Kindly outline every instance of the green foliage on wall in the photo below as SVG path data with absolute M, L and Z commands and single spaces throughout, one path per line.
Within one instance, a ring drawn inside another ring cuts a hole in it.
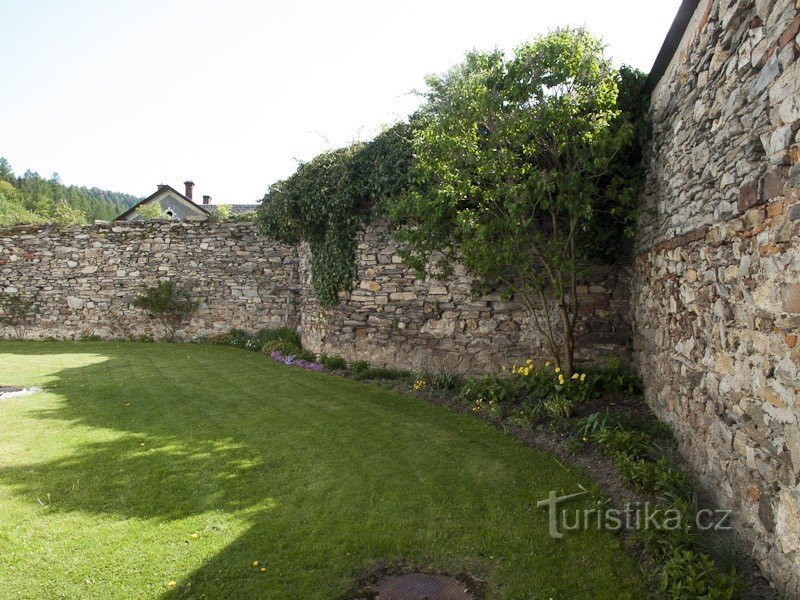
M 410 141 L 411 125 L 400 123 L 388 129 L 369 142 L 327 152 L 300 166 L 289 178 L 272 185 L 263 199 L 259 212 L 262 230 L 267 235 L 287 243 L 308 242 L 312 256 L 311 265 L 313 286 L 318 299 L 325 306 L 334 306 L 338 301 L 338 292 L 349 289 L 355 276 L 356 235 L 359 227 L 373 215 L 382 210 L 385 203 L 397 198 L 410 185 L 411 145 Z
M 500 290 L 522 302 L 536 327 L 544 337 L 555 361 L 571 375 L 575 349 L 574 333 L 580 310 L 577 288 L 583 264 L 595 254 L 610 260 L 624 247 L 625 232 L 631 230 L 641 176 L 636 117 L 619 102 L 623 77 L 606 56 L 601 42 L 582 29 L 559 29 L 517 48 L 511 56 L 499 51 L 469 53 L 464 62 L 442 75 L 428 78 L 429 89 L 414 138 L 414 175 L 427 187 L 402 196 L 391 213 L 399 227 L 398 239 L 407 244 L 406 261 L 417 269 L 446 274 L 455 262 L 463 263 L 477 279 L 477 292 Z M 540 307 L 555 305 L 554 315 Z M 633 82 L 640 77 L 626 70 Z M 440 257 L 434 269 L 430 260 Z
M 162 325 L 169 341 L 174 341 L 178 330 L 182 324 L 188 320 L 198 307 L 199 303 L 192 299 L 188 291 L 180 288 L 171 281 L 159 281 L 155 286 L 145 288 L 133 299 L 132 306 L 145 310 L 148 316 Z

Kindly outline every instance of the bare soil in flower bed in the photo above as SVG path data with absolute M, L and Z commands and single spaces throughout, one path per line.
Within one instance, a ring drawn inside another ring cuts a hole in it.
M 434 388 L 411 391 L 408 381 L 373 379 L 370 382 L 399 393 L 412 394 L 457 411 L 489 422 L 528 445 L 551 453 L 561 461 L 578 467 L 585 471 L 608 497 L 613 508 L 622 509 L 626 504 L 635 505 L 650 500 L 622 481 L 616 466 L 611 459 L 589 444 L 573 444 L 569 448 L 565 443 L 568 439 L 565 423 L 544 420 L 538 423 L 529 431 L 492 418 L 484 413 L 475 414 L 462 402 L 457 393 Z M 749 600 L 770 600 L 780 598 L 765 579 L 750 552 L 750 544 L 738 536 L 735 530 L 723 531 L 709 531 L 703 541 L 707 551 L 722 564 L 734 565 L 738 576 L 746 586 L 745 596 Z M 659 421 L 640 396 L 622 394 L 591 399 L 577 407 L 569 420 L 571 424 L 593 413 L 608 410 L 611 416 L 624 417 L 644 425 L 655 425 Z M 623 529 L 619 535 L 628 549 L 641 563 L 644 571 L 652 571 L 655 565 L 632 533 Z M 698 501 L 698 508 L 714 510 L 716 507 L 709 495 L 701 491 Z M 679 468 L 691 473 L 691 467 L 677 452 L 671 451 L 670 456 Z M 665 437 L 663 447 L 668 450 L 673 444 Z

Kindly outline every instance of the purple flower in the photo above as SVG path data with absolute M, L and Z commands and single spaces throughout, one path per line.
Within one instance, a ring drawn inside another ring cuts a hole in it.
M 309 370 L 317 371 L 319 372 L 324 371 L 323 365 L 319 363 L 306 361 L 302 359 L 297 359 L 294 355 L 286 356 L 277 351 L 273 351 L 270 355 L 272 359 L 279 363 L 291 366 L 295 366 Z

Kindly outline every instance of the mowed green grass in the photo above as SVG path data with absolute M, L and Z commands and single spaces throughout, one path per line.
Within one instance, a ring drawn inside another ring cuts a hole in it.
M 0 384 L 41 385 L 44 393 L 0 401 L 0 598 L 303 598 L 338 598 L 350 587 L 354 574 L 380 560 L 402 559 L 453 573 L 466 569 L 488 580 L 492 598 L 643 598 L 638 569 L 613 536 L 598 532 L 573 533 L 558 541 L 547 537 L 547 514 L 534 505 L 552 489 L 571 494 L 586 482 L 581 474 L 477 420 L 428 403 L 341 378 L 279 365 L 259 353 L 215 346 L 122 343 L 0 342 Z M 264 574 L 250 565 L 258 559 L 267 568 Z

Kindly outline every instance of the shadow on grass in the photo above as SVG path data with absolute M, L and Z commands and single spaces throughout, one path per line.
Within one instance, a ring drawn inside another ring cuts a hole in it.
M 0 482 L 29 503 L 50 495 L 50 512 L 82 512 L 165 522 L 217 511 L 236 515 L 248 525 L 242 534 L 164 594 L 162 598 L 328 598 L 347 589 L 352 572 L 379 558 L 432 559 L 438 568 L 489 575 L 500 552 L 520 571 L 534 565 L 569 563 L 579 551 L 595 558 L 594 571 L 617 570 L 614 560 L 627 561 L 599 535 L 585 549 L 580 538 L 557 544 L 545 537 L 547 516 L 530 506 L 551 489 L 572 490 L 580 478 L 548 456 L 529 451 L 482 423 L 418 402 L 401 402 L 399 398 L 352 382 L 275 365 L 259 354 L 211 346 L 116 343 L 3 343 L 0 352 L 36 371 L 56 398 L 48 410 L 29 410 L 26 416 L 54 422 L 70 444 L 42 462 L 0 468 Z M 530 576 L 556 590 L 580 595 L 584 589 L 566 570 L 550 566 Z M 602 584 L 613 589 L 630 574 L 612 572 Z M 267 562 L 264 575 L 250 565 L 254 559 Z M 527 575 L 518 573 L 516 586 L 524 586 Z

